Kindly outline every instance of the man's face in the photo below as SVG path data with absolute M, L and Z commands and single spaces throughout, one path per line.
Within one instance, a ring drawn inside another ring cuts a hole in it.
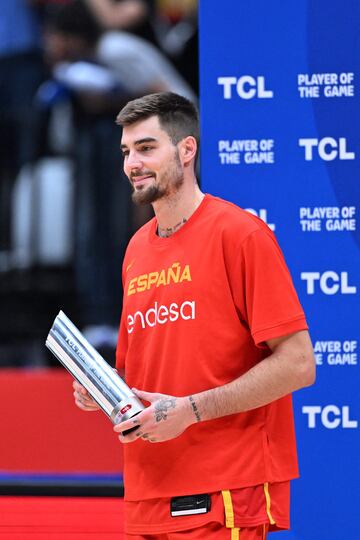
M 121 147 L 124 157 L 124 170 L 133 188 L 133 201 L 138 204 L 147 204 L 168 197 L 177 193 L 183 183 L 183 167 L 180 160 L 178 148 L 172 143 L 168 135 L 160 126 L 157 115 L 123 128 Z

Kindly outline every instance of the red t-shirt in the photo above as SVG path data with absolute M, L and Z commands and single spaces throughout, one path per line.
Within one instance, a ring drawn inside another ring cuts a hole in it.
M 136 233 L 129 244 L 123 266 L 124 301 L 117 352 L 117 368 L 125 368 L 127 384 L 140 389 L 177 396 L 185 396 L 223 385 L 237 378 L 271 353 L 264 341 L 308 328 L 281 251 L 272 232 L 262 221 L 229 202 L 208 195 L 184 226 L 167 239 L 156 236 L 157 223 L 155 217 Z M 132 501 L 233 489 L 288 480 L 298 475 L 291 395 L 254 410 L 194 424 L 176 439 L 156 444 L 140 440 L 124 446 L 125 499 Z

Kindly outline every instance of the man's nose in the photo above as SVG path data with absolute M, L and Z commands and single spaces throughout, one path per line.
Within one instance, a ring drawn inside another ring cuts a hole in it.
M 136 152 L 130 152 L 128 155 L 126 162 L 126 166 L 128 170 L 134 170 L 141 169 L 142 167 L 142 162 L 138 153 Z

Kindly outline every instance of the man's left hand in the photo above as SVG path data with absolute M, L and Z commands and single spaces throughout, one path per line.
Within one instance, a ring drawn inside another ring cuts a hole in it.
M 156 393 L 150 393 L 132 388 L 132 390 L 139 399 L 149 402 L 150 406 L 134 417 L 119 424 L 114 427 L 114 431 L 119 434 L 119 440 L 124 443 L 129 443 L 141 438 L 144 440 L 152 443 L 170 440 L 178 436 L 195 421 L 190 402 L 188 397 L 177 397 Z M 137 429 L 126 435 L 122 435 L 122 432 L 137 426 Z

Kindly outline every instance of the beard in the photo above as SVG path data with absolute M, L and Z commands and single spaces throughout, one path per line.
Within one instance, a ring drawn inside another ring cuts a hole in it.
M 151 171 L 141 171 L 141 175 L 148 174 L 154 176 L 154 183 L 148 186 L 142 186 L 138 189 L 133 188 L 132 198 L 133 202 L 139 205 L 143 205 L 150 204 L 165 197 L 169 196 L 177 192 L 183 184 L 184 180 L 183 172 L 178 151 L 177 149 L 174 158 L 169 164 L 168 168 L 159 178 L 158 182 L 156 182 L 156 175 Z M 136 178 L 135 174 L 130 178 Z
M 150 204 L 157 200 L 161 198 L 166 194 L 165 189 L 156 184 L 152 184 L 152 185 L 139 188 L 133 191 L 132 195 L 132 199 L 135 204 L 140 205 L 145 205 Z

